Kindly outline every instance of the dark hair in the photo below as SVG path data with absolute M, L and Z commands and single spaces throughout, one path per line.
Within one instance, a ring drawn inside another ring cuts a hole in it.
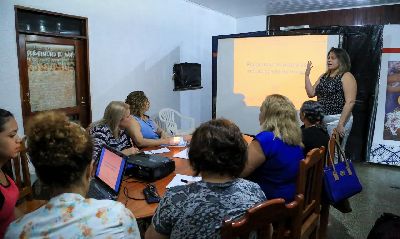
M 303 103 L 300 109 L 300 112 L 304 114 L 304 116 L 311 124 L 315 124 L 322 121 L 324 117 L 322 106 L 319 102 L 311 100 L 308 100 Z
M 201 172 L 210 172 L 222 175 L 229 175 L 237 178 L 243 170 L 247 159 L 247 144 L 243 138 L 239 128 L 235 124 L 228 120 L 224 119 L 215 119 L 200 125 L 193 134 L 189 150 L 189 161 L 191 166 L 197 175 Z
M 331 52 L 332 52 L 335 54 L 339 61 L 339 74 L 342 74 L 350 71 L 351 67 L 351 62 L 350 58 L 348 54 L 345 49 L 340 48 L 336 48 L 332 47 L 329 51 L 327 55 L 328 57 Z M 329 73 L 329 70 L 326 72 Z
M 79 125 L 70 121 L 64 113 L 52 111 L 38 114 L 33 117 L 28 124 L 27 131 L 28 151 L 39 178 L 43 183 L 53 187 L 68 187 L 78 182 L 82 177 L 85 170 L 91 162 L 92 156 L 92 142 L 86 131 Z
M 14 117 L 12 113 L 4 109 L 0 108 L 0 131 L 1 133 L 4 129 L 4 126 L 8 121 L 10 117 Z
M 369 233 L 367 239 L 399 239 L 400 237 L 399 229 L 400 225 L 400 217 L 394 214 L 390 213 L 383 213 L 376 221 L 373 227 Z
M 132 91 L 127 97 L 125 101 L 125 103 L 129 105 L 130 107 L 130 113 L 135 116 L 140 116 L 142 110 L 144 109 L 146 102 L 150 102 L 149 101 L 146 95 L 145 95 L 143 91 Z

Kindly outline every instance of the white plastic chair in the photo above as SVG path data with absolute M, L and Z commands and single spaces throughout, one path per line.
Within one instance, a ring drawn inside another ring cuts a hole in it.
M 182 115 L 182 114 L 175 110 L 170 108 L 164 108 L 159 111 L 159 119 L 162 125 L 160 125 L 166 132 L 175 136 L 179 136 L 186 135 L 193 133 L 194 129 L 195 129 L 194 124 L 194 118 Z M 187 129 L 183 129 L 182 125 L 189 125 L 189 128 L 185 127 Z M 178 128 L 178 124 L 179 124 L 181 128 L 179 130 Z

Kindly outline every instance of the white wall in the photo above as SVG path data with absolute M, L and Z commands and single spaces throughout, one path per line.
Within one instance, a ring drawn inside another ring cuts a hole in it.
M 22 115 L 20 97 L 17 52 L 15 34 L 14 5 L 18 5 L 79 16 L 88 17 L 89 41 L 90 87 L 92 106 L 92 117 L 95 121 L 102 116 L 105 106 L 112 100 L 124 100 L 129 91 L 142 90 L 149 96 L 151 103 L 150 115 L 155 115 L 161 108 L 170 107 L 179 110 L 186 115 L 190 115 L 196 119 L 196 124 L 211 119 L 211 51 L 212 35 L 219 35 L 236 33 L 236 19 L 182 0 L 133 0 L 129 1 L 119 0 L 71 0 L 67 1 L 55 0 L 18 0 L 12 1 L 0 0 L 0 33 L 1 37 L 0 52 L 0 106 L 13 112 L 22 128 Z M 202 64 L 202 84 L 204 88 L 199 90 L 180 92 L 173 92 L 172 69 L 173 64 L 180 62 L 193 62 Z
M 238 18 L 237 21 L 237 27 L 236 29 L 237 33 L 243 33 L 261 31 L 265 31 L 266 29 L 266 20 L 267 16 L 265 15 L 262 15 L 258 16 L 250 17 Z

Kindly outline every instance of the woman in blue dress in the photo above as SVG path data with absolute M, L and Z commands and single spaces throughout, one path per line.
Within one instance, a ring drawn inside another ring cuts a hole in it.
M 284 198 L 287 203 L 293 201 L 296 191 L 296 182 L 299 169 L 299 163 L 304 157 L 301 131 L 298 125 L 297 117 L 297 113 L 293 104 L 287 97 L 278 94 L 274 94 L 266 97 L 260 108 L 259 120 L 261 127 L 261 132 L 256 135 L 254 140 L 248 145 L 248 161 L 242 175 L 259 184 L 268 199 L 279 198 Z
M 130 136 L 134 141 L 137 146 L 142 148 L 147 147 L 165 145 L 170 145 L 179 142 L 175 142 L 173 137 L 171 137 L 158 126 L 149 116 L 144 113 L 150 109 L 150 103 L 147 97 L 143 91 L 132 91 L 127 97 L 125 101 L 130 107 L 130 111 L 132 116 L 130 127 L 128 128 L 128 132 Z

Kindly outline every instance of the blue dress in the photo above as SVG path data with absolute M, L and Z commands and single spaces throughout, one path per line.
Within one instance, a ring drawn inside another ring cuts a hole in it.
M 150 118 L 149 118 L 146 120 L 141 119 L 140 117 L 134 116 L 133 116 L 140 125 L 141 127 L 141 132 L 143 136 L 143 138 L 150 139 L 158 139 L 160 138 L 158 134 L 156 133 L 157 131 L 157 126 L 154 121 Z
M 263 151 L 266 158 L 265 162 L 258 167 L 249 177 L 250 180 L 259 184 L 268 199 L 280 198 L 284 198 L 287 203 L 293 201 L 296 191 L 296 184 L 300 160 L 304 159 L 303 149 L 299 146 L 288 145 L 279 138 L 274 136 L 273 132 L 263 131 L 256 135 L 255 140 L 258 141 Z

